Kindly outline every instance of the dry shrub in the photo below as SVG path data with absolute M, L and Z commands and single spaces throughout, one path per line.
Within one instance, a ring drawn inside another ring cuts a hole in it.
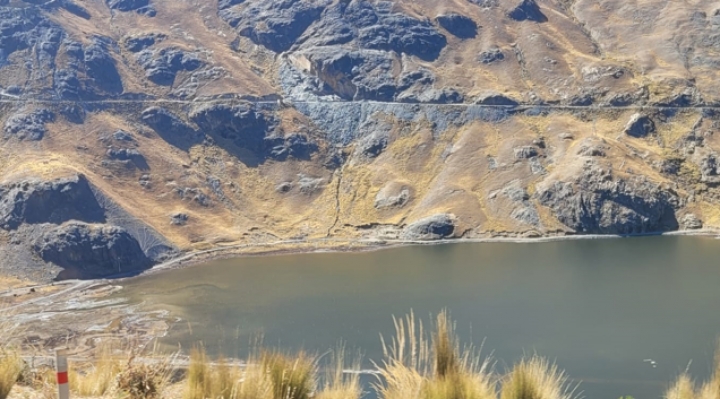
M 143 349 L 132 351 L 126 363 L 120 371 L 116 378 L 116 388 L 118 396 L 129 399 L 152 399 L 160 397 L 170 383 L 171 378 L 175 371 L 175 363 L 178 354 L 164 355 L 158 352 L 157 342 L 148 353 L 143 355 L 140 359 Z
M 558 368 L 556 364 L 551 363 L 545 359 L 537 356 L 533 356 L 522 360 L 514 366 L 510 372 L 505 378 L 502 385 L 501 399 L 573 399 L 575 389 L 570 389 L 565 373 Z
M 396 334 L 388 345 L 383 339 L 384 361 L 378 368 L 382 380 L 376 387 L 382 399 L 496 399 L 495 381 L 489 370 L 489 361 L 483 361 L 473 346 L 467 346 L 461 350 L 457 341 L 454 325 L 446 311 L 442 311 L 437 317 L 434 330 L 429 339 L 421 321 L 417 323 L 412 312 L 403 319 L 394 319 Z

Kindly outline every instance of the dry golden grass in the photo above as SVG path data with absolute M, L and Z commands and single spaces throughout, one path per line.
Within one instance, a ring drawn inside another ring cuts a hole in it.
M 209 398 L 228 399 L 233 397 L 236 386 L 241 377 L 239 368 L 228 365 L 224 359 L 220 359 L 215 366 L 211 364 L 204 347 L 200 346 L 192 350 L 190 356 L 190 362 L 187 373 L 186 388 L 184 394 L 185 399 L 200 399 Z
M 184 395 L 184 399 L 310 399 L 314 395 L 317 382 L 316 358 L 303 352 L 293 356 L 274 351 L 261 351 L 251 356 L 245 369 L 230 365 L 222 358 L 213 365 L 203 346 L 198 346 L 191 351 L 190 362 L 187 373 Z M 344 385 L 336 380 L 329 385 L 339 389 L 353 387 L 351 383 Z M 359 388 L 359 382 L 355 382 L 355 387 Z
M 11 348 L 0 348 L 0 399 L 6 399 L 9 395 L 12 389 L 17 382 L 24 367 L 24 363 L 18 352 Z
M 556 365 L 543 358 L 537 356 L 533 356 L 522 360 L 512 368 L 510 372 L 504 379 L 502 384 L 501 399 L 570 399 L 574 397 L 574 390 L 569 389 L 565 373 L 559 369 Z
M 103 345 L 97 349 L 93 361 L 81 371 L 74 367 L 69 367 L 69 381 L 71 390 L 79 396 L 84 397 L 102 396 L 109 392 L 122 368 L 124 362 L 118 357 L 113 355 L 113 348 L 109 345 Z
M 714 365 L 710 379 L 697 389 L 695 384 L 690 376 L 686 373 L 681 374 L 672 386 L 665 392 L 665 399 L 716 399 L 720 398 L 720 341 L 718 341 L 714 359 Z
M 665 397 L 667 399 L 695 399 L 696 395 L 695 387 L 694 383 L 688 374 L 684 373 L 685 374 L 680 375 L 674 385 L 666 392 Z
M 416 321 L 412 313 L 403 319 L 395 319 L 396 334 L 389 345 L 383 342 L 385 359 L 378 369 L 383 381 L 375 386 L 383 399 L 496 399 L 496 386 L 494 378 L 489 371 L 489 362 L 481 360 L 478 352 L 471 346 L 466 347 L 461 350 L 456 338 L 454 325 L 444 310 L 437 317 L 435 328 L 429 339 L 421 322 Z
M 266 351 L 261 358 L 261 364 L 266 373 L 270 376 L 273 394 L 273 399 L 309 399 L 315 390 L 317 374 L 316 359 L 312 356 L 302 352 L 294 356 L 290 356 L 276 351 Z
M 345 374 L 345 369 L 346 365 L 345 348 L 341 345 L 331 354 L 331 358 L 324 377 L 324 382 L 321 386 L 322 389 L 314 396 L 314 399 L 360 399 L 363 393 L 358 373 Z M 360 361 L 359 358 L 348 365 L 351 369 L 356 370 L 360 368 Z
M 14 345 L 13 339 L 18 336 L 19 327 L 13 322 L 11 317 L 0 308 L 0 312 L 4 313 L 4 317 L 0 322 L 0 399 L 6 399 L 17 382 L 25 366 L 18 350 Z

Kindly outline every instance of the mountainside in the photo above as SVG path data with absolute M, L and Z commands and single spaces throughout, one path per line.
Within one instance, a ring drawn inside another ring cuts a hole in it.
M 618 0 L 209 0 L 0 0 L 0 271 L 36 279 L 108 276 L 144 270 L 181 252 L 286 241 L 347 242 L 355 240 L 413 241 L 453 238 L 529 237 L 575 234 L 633 234 L 720 227 L 720 89 L 720 12 L 716 1 Z

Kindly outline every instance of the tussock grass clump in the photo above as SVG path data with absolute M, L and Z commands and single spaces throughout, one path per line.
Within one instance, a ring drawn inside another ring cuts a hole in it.
M 715 352 L 713 369 L 709 380 L 702 384 L 698 390 L 692 379 L 687 372 L 681 374 L 672 386 L 665 392 L 665 399 L 720 399 L 720 341 L 718 341 L 717 347 Z
M 18 326 L 10 321 L 11 317 L 0 320 L 0 399 L 6 399 L 9 395 L 13 387 L 18 381 L 25 368 L 25 364 L 21 357 L 19 352 L 13 345 L 13 339 L 18 335 Z M 0 311 L 4 311 L 1 307 Z
M 273 351 L 261 351 L 251 356 L 246 367 L 242 371 L 239 367 L 229 365 L 223 358 L 213 364 L 202 346 L 192 349 L 186 380 L 184 399 L 310 399 L 315 392 L 317 381 L 316 359 L 303 352 L 293 356 Z
M 302 352 L 294 356 L 291 356 L 278 352 L 269 351 L 262 354 L 261 359 L 261 366 L 270 377 L 274 399 L 309 399 L 315 390 L 317 378 L 316 361 L 314 357 Z
M 362 387 L 360 383 L 360 375 L 357 373 L 345 374 L 345 368 L 346 364 L 345 349 L 341 344 L 330 356 L 330 361 L 324 376 L 324 381 L 319 392 L 314 397 L 314 399 L 360 399 L 362 395 Z M 360 361 L 359 356 L 349 367 L 356 370 L 360 368 Z
M 25 366 L 23 361 L 18 352 L 10 348 L 0 348 L 0 399 L 6 399 L 9 395 L 13 387 L 17 382 Z
M 71 390 L 79 396 L 84 397 L 102 396 L 109 392 L 122 368 L 122 360 L 118 357 L 113 355 L 113 348 L 109 345 L 103 345 L 96 349 L 94 360 L 84 367 L 83 372 L 78 371 L 78 368 L 71 364 L 69 368 L 69 381 Z
M 184 395 L 185 399 L 202 399 L 206 398 L 223 399 L 237 399 L 239 383 L 242 377 L 239 367 L 229 365 L 223 358 L 219 359 L 214 366 L 212 365 L 203 346 L 199 346 L 192 350 L 190 356 L 190 363 L 188 367 L 186 389 Z M 257 378 L 263 377 L 257 373 L 251 376 Z M 248 390 L 244 392 L 259 392 L 252 390 Z M 249 381 L 250 385 L 256 381 Z
M 446 311 L 442 311 L 437 317 L 430 339 L 421 322 L 416 321 L 413 312 L 403 319 L 394 319 L 396 333 L 389 345 L 383 342 L 385 360 L 378 368 L 382 382 L 375 386 L 383 399 L 496 399 L 496 384 L 493 376 L 489 371 L 489 362 L 481 360 L 479 353 L 470 345 L 461 350 L 456 338 L 455 327 Z
M 572 399 L 574 396 L 574 390 L 568 389 L 567 378 L 564 372 L 559 369 L 556 365 L 543 358 L 537 356 L 533 356 L 522 360 L 514 366 L 510 372 L 504 379 L 502 385 L 501 399 Z
M 680 375 L 674 385 L 666 392 L 665 397 L 667 399 L 695 399 L 696 395 L 695 384 L 687 373 L 683 373 L 685 374 Z

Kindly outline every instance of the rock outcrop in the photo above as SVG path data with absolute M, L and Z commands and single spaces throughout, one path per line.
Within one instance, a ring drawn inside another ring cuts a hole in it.
M 175 81 L 176 76 L 179 72 L 186 71 L 194 71 L 201 67 L 203 63 L 196 54 L 184 51 L 174 48 L 166 48 L 158 51 L 154 51 L 147 49 L 140 52 L 137 56 L 138 61 L 146 71 L 146 77 L 151 81 L 156 84 L 164 86 L 171 86 Z
M 41 108 L 28 112 L 17 113 L 9 118 L 6 122 L 4 128 L 5 138 L 9 138 L 13 137 L 19 140 L 27 140 L 36 141 L 42 139 L 46 132 L 45 124 L 55 121 L 55 114 L 50 110 Z
M 57 227 L 45 233 L 34 245 L 34 250 L 44 260 L 59 266 L 65 269 L 56 279 L 80 278 L 78 279 L 96 278 L 114 275 L 126 275 L 136 273 L 147 269 L 153 265 L 152 261 L 146 257 L 137 241 L 125 230 L 116 226 L 94 225 L 77 222 L 72 222 Z
M 478 25 L 471 18 L 455 13 L 451 13 L 438 16 L 436 19 L 437 23 L 453 35 L 461 39 L 468 39 L 475 38 L 478 33 Z
M 638 138 L 645 137 L 655 132 L 656 129 L 655 124 L 652 119 L 648 116 L 637 113 L 631 117 L 626 126 L 624 131 L 627 135 Z
M 452 237 L 455 231 L 455 223 L 454 216 L 449 214 L 438 214 L 417 221 L 405 227 L 402 234 L 402 238 L 406 240 L 416 241 L 427 240 L 434 240 L 448 238 Z
M 520 0 L 516 7 L 509 11 L 508 16 L 513 19 L 517 21 L 524 21 L 545 22 L 549 19 L 541 12 L 540 8 L 535 0 Z
M 625 235 L 654 233 L 679 229 L 675 212 L 681 202 L 677 194 L 669 189 L 664 189 L 642 177 L 618 178 L 599 168 L 593 167 L 585 170 L 582 176 L 573 182 L 556 182 L 536 195 L 541 204 L 552 209 L 558 220 L 578 234 L 608 234 Z
M 18 182 L 0 187 L 0 228 L 8 230 L 16 230 L 22 223 L 35 224 L 49 223 L 58 224 L 71 220 L 80 220 L 93 223 L 103 223 L 105 219 L 104 211 L 96 199 L 86 178 L 82 174 L 71 177 L 50 181 L 41 181 L 35 180 Z

